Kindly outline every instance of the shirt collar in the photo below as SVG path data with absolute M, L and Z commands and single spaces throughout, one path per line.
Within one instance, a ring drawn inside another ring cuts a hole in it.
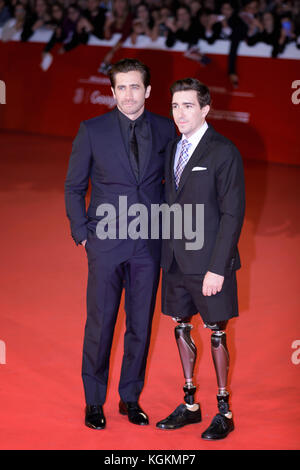
M 206 121 L 204 121 L 203 125 L 193 134 L 188 139 L 183 133 L 182 136 L 181 142 L 185 139 L 195 148 L 198 144 L 201 139 L 208 128 L 208 125 Z
M 132 120 L 130 119 L 123 113 L 117 108 L 118 110 L 119 117 L 122 123 L 127 126 L 128 128 L 130 124 L 139 124 L 144 120 L 145 116 L 145 109 L 143 112 L 136 120 Z

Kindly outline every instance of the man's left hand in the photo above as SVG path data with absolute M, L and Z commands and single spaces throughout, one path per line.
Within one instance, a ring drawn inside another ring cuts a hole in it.
M 224 276 L 219 275 L 208 271 L 205 276 L 203 281 L 202 292 L 204 296 L 209 296 L 214 295 L 219 292 L 221 291 L 223 284 L 224 280 Z

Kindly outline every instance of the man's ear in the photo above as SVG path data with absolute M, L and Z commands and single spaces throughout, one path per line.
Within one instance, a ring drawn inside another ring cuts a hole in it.
M 115 93 L 113 87 L 111 87 L 112 94 L 115 99 L 116 99 Z
M 202 108 L 202 109 L 204 117 L 204 118 L 206 117 L 210 110 L 210 107 L 211 106 L 207 105 Z
M 149 86 L 151 85 L 147 86 L 145 94 L 145 98 L 147 99 L 150 95 L 151 90 L 151 86 Z

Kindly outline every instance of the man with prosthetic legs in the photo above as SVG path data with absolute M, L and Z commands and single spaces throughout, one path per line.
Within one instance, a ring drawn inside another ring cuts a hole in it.
M 175 229 L 170 228 L 170 237 L 163 239 L 162 258 L 163 277 L 162 282 L 162 312 L 176 320 L 175 335 L 185 379 L 184 389 L 184 403 L 179 405 L 167 418 L 158 422 L 157 427 L 161 429 L 176 429 L 189 424 L 199 423 L 201 419 L 200 404 L 195 402 L 196 387 L 193 381 L 193 375 L 197 352 L 196 346 L 191 336 L 192 317 L 199 312 L 204 324 L 211 335 L 211 352 L 215 369 L 218 388 L 217 393 L 217 402 L 218 412 L 207 429 L 202 433 L 202 438 L 209 440 L 224 439 L 234 428 L 232 413 L 229 406 L 229 394 L 227 390 L 227 383 L 229 364 L 229 354 L 226 342 L 226 329 L 229 319 L 238 316 L 238 306 L 236 272 L 240 267 L 240 258 L 237 246 L 243 222 L 245 201 L 243 166 L 241 157 L 234 144 L 214 130 L 206 121 L 211 101 L 208 88 L 196 79 L 188 78 L 176 82 L 171 86 L 173 118 L 182 135 L 168 146 L 165 167 L 165 198 L 168 205 L 178 204 L 184 210 L 185 204 L 204 205 L 204 216 L 202 225 L 199 229 L 194 210 L 191 221 L 196 230 L 203 230 L 203 242 L 201 246 L 191 244 L 184 229 L 181 237 L 175 236 Z

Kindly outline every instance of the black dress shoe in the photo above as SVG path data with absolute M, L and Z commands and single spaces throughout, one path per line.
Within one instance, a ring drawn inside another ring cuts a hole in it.
M 120 414 L 124 415 L 128 415 L 128 418 L 131 423 L 139 425 L 148 425 L 149 423 L 148 417 L 145 412 L 141 409 L 137 402 L 126 402 L 126 403 L 121 400 L 119 404 L 119 410 Z
M 226 438 L 229 433 L 234 430 L 234 425 L 231 412 L 229 408 L 229 394 L 224 395 L 217 395 L 218 406 L 219 412 L 213 419 L 210 425 L 202 434 L 202 438 L 206 440 L 217 440 Z
M 106 424 L 106 420 L 104 415 L 102 406 L 100 405 L 88 405 L 86 406 L 85 415 L 85 425 L 93 429 L 98 429 L 96 430 L 104 429 Z
M 234 424 L 232 418 L 228 418 L 220 413 L 218 413 L 213 419 L 209 427 L 203 432 L 201 437 L 206 440 L 217 440 L 226 438 L 229 433 L 234 430 Z
M 191 411 L 183 404 L 181 404 L 165 419 L 157 423 L 156 426 L 161 429 L 165 429 L 172 430 L 177 429 L 189 424 L 193 424 L 201 422 L 201 412 L 200 407 L 195 411 Z

